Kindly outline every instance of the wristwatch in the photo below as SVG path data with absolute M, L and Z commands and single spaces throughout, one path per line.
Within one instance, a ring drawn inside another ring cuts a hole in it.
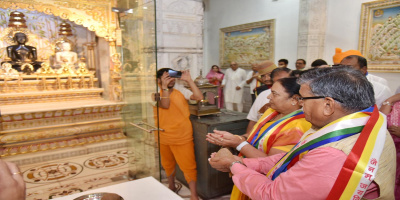
M 164 91 L 169 91 L 169 89 L 161 89 Z
M 386 101 L 381 104 L 383 105 L 391 105 L 389 106 L 393 105 L 388 101 Z
M 238 161 L 233 161 L 230 166 L 229 168 L 231 171 L 231 167 L 232 168 L 234 164 L 238 163 L 242 165 L 247 166 L 245 164 L 240 161 L 236 160 Z

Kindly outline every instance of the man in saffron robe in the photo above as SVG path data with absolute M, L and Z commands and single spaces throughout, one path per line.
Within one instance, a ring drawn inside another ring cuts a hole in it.
M 348 66 L 316 69 L 303 74 L 298 82 L 301 86 L 299 100 L 302 101 L 305 117 L 313 126 L 289 152 L 263 158 L 251 159 L 253 158 L 243 159 L 236 156 L 215 157 L 214 152 L 211 156 L 210 161 L 211 166 L 221 171 L 230 171 L 233 175 L 233 180 L 238 189 L 253 199 L 390 199 L 394 199 L 395 149 L 393 142 L 386 129 L 386 117 L 379 112 L 375 104 L 374 93 L 371 83 L 358 71 Z
M 158 83 L 161 88 L 160 98 L 158 102 L 159 108 L 159 127 L 165 131 L 160 131 L 160 145 L 161 163 L 166 172 L 170 189 L 174 191 L 176 190 L 175 183 L 175 167 L 177 163 L 184 174 L 185 179 L 189 185 L 191 193 L 191 200 L 195 200 L 198 199 L 196 188 L 197 174 L 195 157 L 194 153 L 193 132 L 191 122 L 189 118 L 190 114 L 187 100 L 201 100 L 204 98 L 201 92 L 191 78 L 189 72 L 187 71 L 182 72 L 181 80 L 186 81 L 191 89 L 191 91 L 185 88 L 174 88 L 175 84 L 175 78 L 169 76 L 168 72 L 169 68 L 163 68 L 157 71 L 157 79 Z

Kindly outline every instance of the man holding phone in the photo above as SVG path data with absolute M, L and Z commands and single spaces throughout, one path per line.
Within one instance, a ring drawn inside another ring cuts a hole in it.
M 160 131 L 160 145 L 161 163 L 167 175 L 169 187 L 171 190 L 176 191 L 175 182 L 175 167 L 177 163 L 183 172 L 185 178 L 189 185 L 192 200 L 197 200 L 198 198 L 196 189 L 197 173 L 194 149 L 192 125 L 189 116 L 190 116 L 188 100 L 195 100 L 199 101 L 203 99 L 203 95 L 194 82 L 191 77 L 189 71 L 185 71 L 181 72 L 180 80 L 186 81 L 191 90 L 189 90 L 183 87 L 175 87 L 175 78 L 170 76 L 169 71 L 176 77 L 178 73 L 174 73 L 171 68 L 163 68 L 157 71 L 157 82 L 161 89 L 160 98 L 158 101 L 159 109 L 159 127 L 165 131 Z

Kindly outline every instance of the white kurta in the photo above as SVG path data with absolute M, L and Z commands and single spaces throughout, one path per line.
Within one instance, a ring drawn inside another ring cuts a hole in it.
M 250 94 L 254 94 L 254 91 L 252 91 L 256 88 L 257 84 L 257 79 L 254 78 L 250 83 L 249 85 L 248 83 L 250 90 Z M 253 71 L 251 71 L 247 73 L 246 82 L 253 77 Z
M 258 121 L 262 114 L 257 112 L 266 104 L 269 103 L 269 99 L 267 98 L 271 93 L 271 89 L 269 89 L 264 91 L 259 94 L 251 107 L 247 116 L 247 119 L 256 122 Z
M 230 68 L 226 70 L 224 78 L 222 82 L 222 85 L 224 85 L 224 96 L 225 102 L 236 103 L 243 103 L 243 98 L 244 86 L 246 83 L 246 76 L 247 78 L 246 71 L 243 69 L 239 68 L 234 71 Z M 242 88 L 240 90 L 236 90 L 237 85 L 238 86 Z
M 369 80 L 369 81 L 372 85 L 374 90 L 375 100 L 378 107 L 379 108 L 380 108 L 383 102 L 387 99 L 393 95 L 393 94 L 389 87 L 379 82 L 377 82 L 373 80 Z
M 386 86 L 388 86 L 388 84 L 387 80 L 381 77 L 373 75 L 368 73 L 366 77 L 367 77 L 367 78 L 370 82 L 373 81 L 378 82 Z

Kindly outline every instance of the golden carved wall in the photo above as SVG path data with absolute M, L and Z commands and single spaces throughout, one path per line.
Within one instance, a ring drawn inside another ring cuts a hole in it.
M 110 58 L 117 56 L 115 41 L 116 41 L 116 30 L 117 26 L 116 15 L 111 11 L 112 7 L 116 7 L 116 1 L 112 0 L 28 0 L 1 0 L 0 8 L 11 10 L 23 9 L 25 10 L 41 12 L 48 15 L 53 15 L 62 19 L 68 20 L 78 25 L 81 25 L 89 30 L 94 32 L 97 36 L 103 38 L 109 42 L 109 46 Z M 109 65 L 110 77 L 109 84 L 111 87 L 110 93 L 108 95 L 111 100 L 122 101 L 118 91 L 120 87 L 119 81 L 120 73 L 120 60 L 110 59 L 110 67 Z
M 15 10 L 18 9 L 35 10 L 47 14 L 57 16 L 83 26 L 96 33 L 97 36 L 105 38 L 107 41 L 111 41 L 115 40 L 116 19 L 114 15 L 111 11 L 111 8 L 115 6 L 113 0 L 28 0 L 30 1 L 22 0 L 2 0 L 0 8 L 7 9 L 11 9 Z

